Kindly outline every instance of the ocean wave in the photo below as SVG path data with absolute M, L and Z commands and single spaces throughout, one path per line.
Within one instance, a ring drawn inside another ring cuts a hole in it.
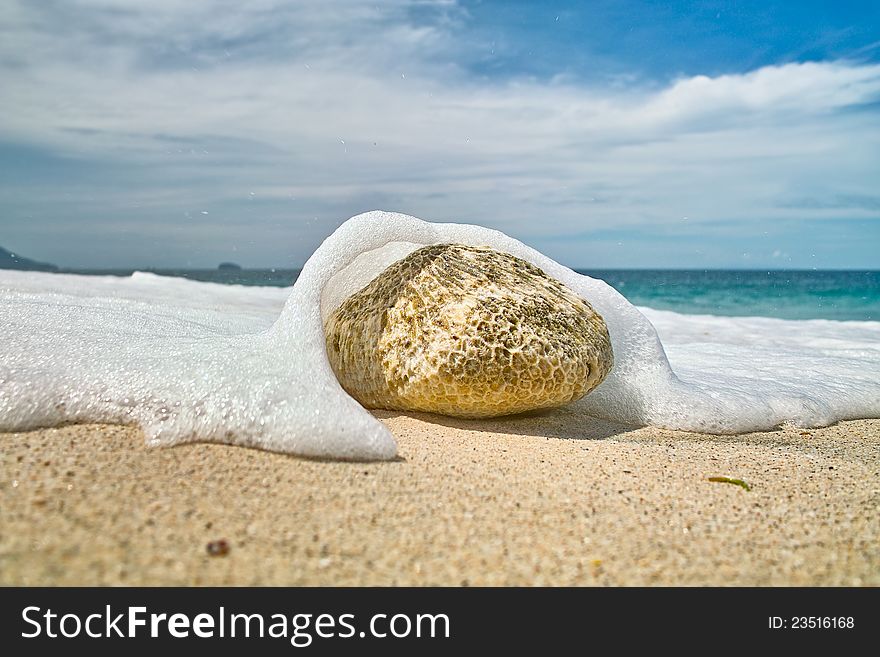
M 576 273 L 502 233 L 478 226 L 430 223 L 395 213 L 371 212 L 347 220 L 311 257 L 292 288 L 228 286 L 138 272 L 128 277 L 0 272 L 0 301 L 5 327 L 0 364 L 0 430 L 14 430 L 84 421 L 138 423 L 155 445 L 200 440 L 247 445 L 310 456 L 382 460 L 396 455 L 396 443 L 385 427 L 340 388 L 324 352 L 323 319 L 341 302 L 393 262 L 425 244 L 451 242 L 494 247 L 530 261 L 589 300 L 606 320 L 615 352 L 615 366 L 603 384 L 571 408 L 587 423 L 592 415 L 630 424 L 719 433 L 733 433 L 773 428 L 785 422 L 806 426 L 826 425 L 845 418 L 880 417 L 880 323 L 687 315 L 636 307 L 606 283 Z

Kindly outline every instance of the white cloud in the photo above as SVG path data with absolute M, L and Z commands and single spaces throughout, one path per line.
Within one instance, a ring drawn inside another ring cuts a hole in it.
M 868 199 L 846 208 L 846 217 L 878 219 L 876 183 L 880 162 L 876 111 L 862 108 L 880 99 L 880 66 L 844 61 L 774 65 L 743 74 L 678 79 L 658 89 L 631 81 L 607 86 L 585 85 L 564 74 L 549 82 L 531 79 L 476 80 L 465 71 L 475 47 L 458 37 L 466 14 L 452 2 L 413 3 L 311 2 L 201 2 L 165 0 L 137 5 L 119 0 L 80 0 L 66 4 L 7 2 L 0 11 L 0 139 L 33 144 L 65 154 L 141 165 L 153 190 L 187 179 L 218 201 L 243 198 L 243 189 L 256 190 L 261 199 L 296 197 L 310 214 L 377 200 L 433 219 L 478 221 L 534 241 L 625 226 L 653 226 L 672 234 L 700 224 L 800 219 L 840 217 L 840 204 L 824 202 L 831 198 Z M 556 256 L 576 261 L 581 244 L 561 240 L 550 245 Z

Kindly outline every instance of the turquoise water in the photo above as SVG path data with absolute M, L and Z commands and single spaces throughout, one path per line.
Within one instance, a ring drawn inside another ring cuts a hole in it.
M 795 319 L 880 320 L 880 271 L 753 271 L 731 270 L 577 270 L 582 273 L 604 280 L 617 289 L 634 304 L 683 313 L 729 316 L 758 316 Z M 299 269 L 265 269 L 232 271 L 204 270 L 155 270 L 154 273 L 222 284 L 289 286 L 297 279 Z M 80 271 L 71 273 L 130 275 L 131 271 Z
M 581 272 L 604 280 L 616 288 L 634 304 L 690 314 L 706 314 L 726 316 L 758 316 L 795 319 L 880 320 L 880 271 L 754 271 L 626 270 L 612 271 L 602 270 Z

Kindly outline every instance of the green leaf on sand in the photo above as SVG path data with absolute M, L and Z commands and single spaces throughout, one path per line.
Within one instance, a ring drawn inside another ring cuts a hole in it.
M 751 491 L 751 486 L 747 483 L 740 479 L 723 476 L 714 476 L 707 479 L 712 482 L 727 483 L 737 485 L 741 487 L 747 491 Z

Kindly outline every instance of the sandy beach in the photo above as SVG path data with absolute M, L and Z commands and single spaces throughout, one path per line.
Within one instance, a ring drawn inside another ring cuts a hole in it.
M 224 445 L 194 444 L 161 449 L 147 448 L 139 428 L 107 425 L 80 425 L 0 435 L 3 465 L 0 486 L 0 585 L 811 585 L 880 586 L 880 420 L 852 421 L 813 431 L 794 428 L 737 436 L 712 436 L 647 428 L 632 429 L 562 411 L 486 422 L 377 412 L 399 441 L 400 457 L 394 462 L 363 463 L 318 461 Z M 230 546 L 226 556 L 209 556 L 205 545 L 223 538 Z M 753 488 L 709 481 L 713 476 L 739 477 Z

